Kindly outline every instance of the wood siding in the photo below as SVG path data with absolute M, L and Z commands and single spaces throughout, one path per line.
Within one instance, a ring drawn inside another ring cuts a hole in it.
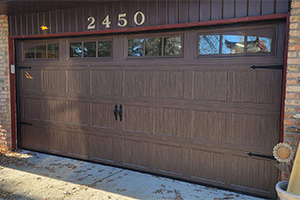
M 87 27 L 90 22 L 86 20 L 89 16 L 93 16 L 96 21 L 94 30 L 104 30 L 106 29 L 102 22 L 106 15 L 110 15 L 111 25 L 111 29 L 122 29 L 122 28 L 117 25 L 118 21 L 118 14 L 123 13 L 127 13 L 128 25 L 123 29 L 137 27 L 133 20 L 133 16 L 138 11 L 145 13 L 145 22 L 142 26 L 152 26 L 183 23 L 225 19 L 275 14 L 288 12 L 289 6 L 289 0 L 235 0 L 162 0 L 158 1 L 152 0 L 137 0 L 135 1 L 124 1 L 98 4 L 89 6 L 49 11 L 18 15 L 11 15 L 9 18 L 10 36 L 31 35 L 37 35 L 61 33 L 66 33 L 84 31 L 88 31 Z M 40 27 L 43 25 L 49 27 L 49 30 L 42 31 Z

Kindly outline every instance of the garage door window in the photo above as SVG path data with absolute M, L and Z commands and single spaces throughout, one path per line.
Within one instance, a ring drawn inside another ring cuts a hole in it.
M 84 49 L 83 47 L 84 51 L 84 57 L 96 57 L 96 42 L 84 42 Z
M 172 57 L 177 57 L 182 56 L 182 36 L 174 36 L 170 37 L 162 37 L 142 38 L 138 38 L 128 39 L 128 57 L 167 57 L 174 56 Z
M 99 41 L 98 44 L 98 57 L 111 57 L 112 55 L 112 50 L 111 45 L 112 47 L 111 41 Z
M 246 50 L 248 53 L 265 52 L 269 52 L 271 51 L 271 47 L 272 39 L 267 37 L 260 37 L 252 36 L 248 36 L 247 39 L 247 43 Z
M 36 49 L 36 58 L 46 58 L 46 45 L 41 45 L 43 46 L 37 46 Z
M 30 59 L 35 58 L 35 48 L 34 47 L 30 47 L 32 48 L 25 49 L 25 58 Z
M 165 38 L 164 39 L 164 55 L 169 56 L 180 56 L 182 53 L 182 37 L 167 37 Z
M 112 42 L 110 41 L 90 41 L 86 42 L 71 42 L 70 45 L 69 50 L 70 48 L 70 58 L 87 58 L 106 57 L 111 57 L 112 55 Z
M 58 44 L 48 44 L 48 58 L 57 58 L 59 57 L 59 53 Z
M 263 29 L 259 30 L 238 31 L 235 35 L 233 31 L 228 34 L 224 33 L 225 34 L 210 34 L 204 35 L 200 34 L 198 38 L 199 43 L 198 50 L 198 55 L 229 55 L 254 54 L 261 53 L 262 55 L 266 55 L 266 53 L 272 53 L 272 49 L 274 45 L 272 41 L 274 37 L 274 29 Z
M 236 35 L 223 35 L 222 38 L 222 54 L 233 54 L 244 53 L 244 44 L 245 38 L 244 36 Z
M 128 56 L 135 56 L 139 57 L 140 56 L 144 56 L 144 39 L 132 39 L 128 40 Z
M 145 50 L 146 56 L 161 56 L 162 54 L 162 38 L 148 38 L 150 39 L 145 39 L 145 46 L 146 44 L 145 48 L 146 48 Z
M 220 48 L 220 35 L 200 35 L 199 40 L 199 54 L 201 55 L 218 54 L 219 54 Z
M 49 44 L 39 45 L 32 47 L 33 46 L 26 48 L 25 46 L 24 51 L 24 58 L 27 59 L 35 59 L 33 58 L 39 59 L 43 59 L 47 58 L 50 59 L 55 58 L 59 58 L 59 50 L 58 43 L 53 43 L 55 44 Z

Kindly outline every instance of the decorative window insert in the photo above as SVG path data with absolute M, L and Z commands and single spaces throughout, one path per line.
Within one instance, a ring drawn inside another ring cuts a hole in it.
M 178 57 L 182 56 L 183 47 L 183 43 L 182 36 L 170 36 L 166 37 L 150 37 L 138 38 L 128 39 L 128 57 L 165 57 L 169 56 Z
M 31 47 L 33 46 L 24 49 L 24 58 L 27 59 L 55 59 L 59 58 L 59 47 L 58 43 L 51 43 L 49 44 L 38 45 Z
M 112 41 L 110 40 L 102 40 L 101 41 L 97 41 L 77 42 L 70 42 L 69 46 L 70 54 L 70 58 L 92 58 L 107 57 L 111 57 L 112 55 Z
M 275 32 L 273 28 L 268 29 L 252 30 L 248 30 L 232 32 L 226 32 L 218 34 L 199 34 L 198 41 L 198 56 L 213 55 L 253 55 L 260 54 L 265 55 L 272 54 L 274 50 L 274 41 L 275 35 L 274 37 Z

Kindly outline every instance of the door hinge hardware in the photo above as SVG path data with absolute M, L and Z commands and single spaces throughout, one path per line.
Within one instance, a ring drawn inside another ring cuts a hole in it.
M 267 66 L 256 66 L 254 65 L 249 68 L 252 68 L 253 70 L 256 69 L 283 69 L 283 65 L 279 65 Z
M 19 66 L 18 69 L 31 69 L 31 66 L 26 66 L 28 67 L 24 66 Z
M 250 152 L 246 154 L 251 157 L 253 157 L 251 156 L 256 157 L 264 158 L 268 159 L 275 160 L 274 156 L 264 155 L 258 154 L 254 154 Z
M 25 122 L 20 122 L 20 124 L 27 125 L 33 126 L 32 125 L 34 124 Z

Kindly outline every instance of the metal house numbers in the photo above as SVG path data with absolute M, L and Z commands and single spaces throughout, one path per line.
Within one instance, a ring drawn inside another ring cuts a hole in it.
M 138 11 L 134 14 L 133 19 L 134 23 L 139 26 L 143 24 L 144 24 L 145 20 L 145 15 L 143 12 L 139 11 Z M 121 13 L 119 14 L 118 15 L 118 21 L 117 25 L 120 27 L 124 27 L 127 26 L 128 22 L 128 21 L 126 18 L 127 13 Z M 86 20 L 90 22 L 87 27 L 88 31 L 89 30 L 95 29 L 95 18 L 92 16 L 91 16 L 87 18 L 88 19 Z M 110 15 L 105 15 L 107 16 L 103 19 L 102 24 L 106 28 L 110 28 L 111 26 Z

